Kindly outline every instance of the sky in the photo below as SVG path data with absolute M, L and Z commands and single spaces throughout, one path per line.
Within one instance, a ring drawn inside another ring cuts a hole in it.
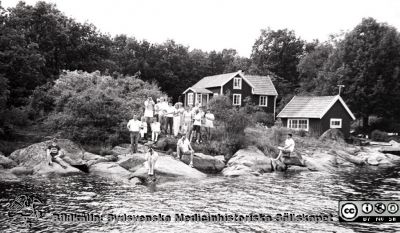
M 111 35 L 124 34 L 135 37 L 140 40 L 145 39 L 154 43 L 162 43 L 168 39 L 172 39 L 193 49 L 201 49 L 205 51 L 215 50 L 220 51 L 225 48 L 235 48 L 241 56 L 250 57 L 252 46 L 260 34 L 260 30 L 270 28 L 274 30 L 287 28 L 295 31 L 296 35 L 308 41 L 315 39 L 326 41 L 330 34 L 351 30 L 365 17 L 372 17 L 381 22 L 385 22 L 400 30 L 400 0 L 277 0 L 44 0 L 48 2 L 55 3 L 60 11 L 80 22 L 89 22 L 94 24 L 100 31 Z M 18 0 L 1 0 L 3 7 L 12 7 L 17 4 Z M 29 4 L 35 4 L 38 0 L 24 0 Z

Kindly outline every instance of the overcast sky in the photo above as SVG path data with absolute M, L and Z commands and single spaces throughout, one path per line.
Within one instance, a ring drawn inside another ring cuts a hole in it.
M 260 33 L 260 29 L 278 29 L 287 28 L 295 31 L 296 35 L 308 41 L 315 39 L 322 41 L 328 40 L 329 34 L 350 30 L 361 21 L 362 17 L 373 17 L 381 22 L 385 22 L 400 29 L 400 0 L 334 0 L 328 1 L 318 0 L 195 0 L 76 0 L 45 0 L 56 4 L 59 10 L 81 22 L 87 21 L 94 24 L 101 31 L 112 35 L 125 34 L 150 41 L 160 43 L 168 39 L 173 39 L 177 42 L 188 46 L 208 51 L 226 48 L 234 48 L 243 56 L 249 56 L 254 42 Z M 5 7 L 15 6 L 18 0 L 0 0 Z M 25 0 L 29 4 L 34 4 L 38 0 Z

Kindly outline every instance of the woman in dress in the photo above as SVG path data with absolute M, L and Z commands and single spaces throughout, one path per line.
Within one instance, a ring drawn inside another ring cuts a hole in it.
M 181 123 L 181 115 L 179 109 L 179 104 L 175 104 L 175 106 L 173 107 L 175 107 L 173 119 L 173 131 L 174 137 L 177 137 L 178 136 Z

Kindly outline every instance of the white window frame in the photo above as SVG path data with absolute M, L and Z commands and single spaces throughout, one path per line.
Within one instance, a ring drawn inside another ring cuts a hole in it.
M 202 105 L 202 94 L 200 93 L 196 93 L 196 104 L 199 103 Z
M 213 97 L 215 97 L 219 96 L 219 93 L 213 93 Z
M 266 107 L 267 107 L 268 103 L 268 96 L 259 96 L 259 106 Z M 262 104 L 262 99 L 265 98 L 265 104 Z
M 241 96 L 242 98 L 241 94 L 233 94 L 232 100 L 233 102 L 231 103 L 235 106 L 241 106 L 241 98 L 242 100 Z M 239 99 L 238 99 L 239 101 L 240 102 L 235 104 L 235 99 L 236 95 Z
M 342 119 L 340 118 L 331 118 L 330 121 L 330 128 L 342 128 Z M 335 125 L 331 124 L 334 122 L 339 122 L 339 125 Z
M 235 77 L 233 80 L 233 89 L 242 89 L 242 78 L 240 77 Z M 235 84 L 237 83 L 238 85 Z
M 188 93 L 188 105 L 192 105 L 193 107 L 194 103 L 194 93 Z
M 287 119 L 287 128 L 295 130 L 302 130 L 309 131 L 309 119 L 305 118 L 296 118 L 292 119 Z M 306 128 L 300 128 L 299 125 L 300 125 L 299 122 L 300 120 L 304 120 L 308 123 L 306 123 Z M 293 121 L 297 121 L 297 127 L 295 128 L 290 126 L 293 125 Z

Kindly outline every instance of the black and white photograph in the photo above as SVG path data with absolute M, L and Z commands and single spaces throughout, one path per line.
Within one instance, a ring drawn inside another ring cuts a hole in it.
M 393 0 L 69 0 L 0 0 L 0 233 L 102 233 L 154 232 L 167 233 L 311 233 L 400 232 L 400 1 Z

